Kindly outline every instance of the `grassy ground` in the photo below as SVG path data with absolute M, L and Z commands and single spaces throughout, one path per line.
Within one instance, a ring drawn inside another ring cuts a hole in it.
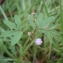
M 63 63 L 63 0 L 5 0 L 3 4 L 0 3 L 0 63 Z M 39 44 L 41 39 L 42 42 L 39 46 L 36 42 L 36 41 L 39 37 L 40 38 L 39 42 Z M 0 0 L 0 1 L 4 1 L 2 0 Z

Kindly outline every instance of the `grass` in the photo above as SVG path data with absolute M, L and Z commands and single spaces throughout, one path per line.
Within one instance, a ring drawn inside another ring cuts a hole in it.
M 5 0 L 5 2 L 1 5 L 0 6 L 0 63 L 63 63 L 63 13 L 62 15 L 63 7 L 62 3 L 63 1 L 61 0 L 39 0 L 41 1 L 37 0 L 11 0 L 13 1 L 9 0 Z M 35 40 L 38 38 L 39 38 L 44 42 L 40 45 L 35 44 Z M 30 35 L 27 34 L 30 33 Z

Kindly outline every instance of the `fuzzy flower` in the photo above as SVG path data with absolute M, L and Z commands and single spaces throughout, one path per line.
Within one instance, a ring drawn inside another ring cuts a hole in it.
M 37 38 L 35 42 L 36 45 L 41 45 L 42 44 L 42 40 L 39 38 Z
M 32 35 L 31 34 L 31 32 L 28 32 L 28 36 Z

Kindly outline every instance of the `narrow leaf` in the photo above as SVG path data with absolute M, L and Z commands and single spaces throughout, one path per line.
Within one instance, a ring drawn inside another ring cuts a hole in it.
M 42 22 L 42 27 L 49 26 L 54 20 L 55 18 L 56 17 L 52 16 L 46 19 Z
M 28 21 L 28 22 L 33 29 L 35 29 L 35 23 L 33 21 L 33 16 L 31 14 L 31 16 Z
M 14 17 L 15 22 L 18 27 L 20 27 L 21 23 L 21 22 L 20 18 L 16 15 Z
M 41 27 L 43 19 L 43 15 L 44 14 L 40 13 L 37 18 L 36 23 L 39 27 Z

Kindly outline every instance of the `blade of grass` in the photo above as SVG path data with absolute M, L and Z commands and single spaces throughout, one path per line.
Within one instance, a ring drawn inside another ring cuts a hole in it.
M 48 10 L 45 3 L 45 0 L 43 0 L 43 5 L 44 5 L 47 16 L 48 18 L 49 15 Z
M 22 6 L 23 11 L 25 11 L 26 7 L 25 0 L 21 0 L 22 4 L 21 2 Z
M 5 19 L 8 20 L 8 19 L 3 10 L 1 6 L 0 5 L 0 9 Z
M 62 35 L 61 33 L 62 39 L 62 45 L 63 43 L 63 17 L 62 12 L 63 14 L 62 7 L 62 0 L 60 0 L 60 21 L 61 27 L 61 31 Z

